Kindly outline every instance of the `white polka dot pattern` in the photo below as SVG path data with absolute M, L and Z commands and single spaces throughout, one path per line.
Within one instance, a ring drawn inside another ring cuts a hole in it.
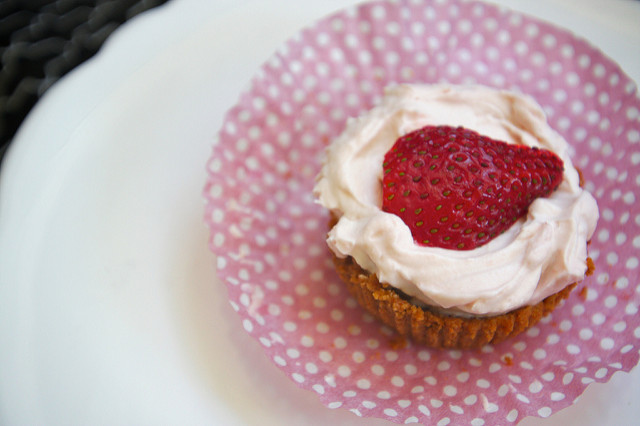
M 462 424 L 507 424 L 531 415 L 546 417 L 570 404 L 590 382 L 606 382 L 616 370 L 628 371 L 637 363 L 640 344 L 640 284 L 640 209 L 635 201 L 640 187 L 640 103 L 635 86 L 609 58 L 565 31 L 508 10 L 470 1 L 411 0 L 367 3 L 323 19 L 286 42 L 259 71 L 235 107 L 228 112 L 208 166 L 206 219 L 211 231 L 210 246 L 217 255 L 218 274 L 228 288 L 231 305 L 242 318 L 242 327 L 260 342 L 268 356 L 302 388 L 314 391 L 328 408 L 345 408 L 360 416 L 380 417 L 399 423 Z M 346 120 L 374 106 L 386 85 L 399 82 L 434 83 L 475 83 L 527 92 L 542 104 L 552 125 L 571 142 L 574 161 L 584 172 L 587 187 L 596 197 L 603 215 L 589 250 L 596 264 L 596 273 L 581 284 L 565 304 L 523 335 L 499 345 L 472 352 L 432 350 L 410 344 L 403 348 L 394 334 L 363 311 L 347 293 L 333 269 L 324 240 L 329 215 L 314 203 L 311 192 L 326 144 L 342 131 Z

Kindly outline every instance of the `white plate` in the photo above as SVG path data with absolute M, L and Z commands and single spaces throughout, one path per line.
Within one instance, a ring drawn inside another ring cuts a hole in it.
M 263 355 L 260 346 L 245 333 L 227 302 L 226 290 L 214 280 L 214 260 L 207 247 L 201 193 L 210 146 L 226 112 L 263 61 L 285 40 L 303 26 L 332 11 L 356 3 L 351 0 L 293 2 L 282 0 L 175 1 L 137 18 L 117 31 L 99 54 L 53 87 L 30 115 L 16 137 L 2 167 L 0 183 L 0 424 L 388 424 L 382 420 L 360 419 L 347 411 L 326 409 L 313 394 L 301 391 Z M 635 81 L 640 81 L 640 36 L 636 26 L 640 19 L 640 3 L 630 1 L 566 0 L 559 6 L 555 0 L 534 1 L 497 1 L 564 27 L 586 38 L 619 63 Z M 629 424 L 639 417 L 640 375 L 637 367 L 629 374 L 616 374 L 608 384 L 590 386 L 578 403 L 546 419 L 526 419 L 520 424 Z

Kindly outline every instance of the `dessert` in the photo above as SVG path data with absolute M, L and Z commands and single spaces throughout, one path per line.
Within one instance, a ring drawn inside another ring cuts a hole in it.
M 596 201 L 580 185 L 580 176 L 570 160 L 568 143 L 548 125 L 542 109 L 529 96 L 480 86 L 402 85 L 388 88 L 380 104 L 359 118 L 350 120 L 344 132 L 331 145 L 313 191 L 319 203 L 330 210 L 333 222 L 326 241 L 334 255 L 336 269 L 360 304 L 387 324 L 416 341 L 436 347 L 470 348 L 498 342 L 522 332 L 553 309 L 587 273 L 587 243 L 594 231 L 598 217 Z M 438 137 L 477 141 L 471 146 L 455 145 L 451 152 L 431 153 L 425 158 L 424 146 L 406 148 L 418 139 L 421 131 L 431 141 Z M 452 179 L 463 179 L 476 194 L 455 193 L 451 188 L 459 182 L 449 181 L 444 188 L 444 177 L 433 170 L 450 168 Z M 519 164 L 528 170 L 543 167 L 532 175 L 518 175 L 509 184 L 506 180 Z M 497 200 L 502 214 L 491 218 L 488 200 Z M 515 167 L 505 167 L 506 176 L 490 176 L 507 161 Z M 402 136 L 409 140 L 400 153 L 392 151 Z M 431 162 L 434 154 L 437 158 L 450 154 L 449 162 Z M 484 162 L 492 157 L 495 163 L 483 175 Z M 478 140 L 488 147 L 476 158 Z M 410 199 L 406 205 L 395 203 L 402 198 Z M 410 171 L 418 173 L 400 182 Z M 530 198 L 523 206 L 517 200 Z

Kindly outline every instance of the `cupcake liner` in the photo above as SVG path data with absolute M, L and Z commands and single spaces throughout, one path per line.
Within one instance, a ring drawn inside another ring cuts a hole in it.
M 327 407 L 348 409 L 360 416 L 384 418 L 399 423 L 506 424 L 530 416 L 545 417 L 571 404 L 591 382 L 606 382 L 617 371 L 629 371 L 638 363 L 640 343 L 640 260 L 640 208 L 636 202 L 640 180 L 640 104 L 635 85 L 608 57 L 571 33 L 523 15 L 477 1 L 414 1 L 369 2 L 324 18 L 291 38 L 261 67 L 248 88 L 226 116 L 208 164 L 205 220 L 211 231 L 210 245 L 217 258 L 218 275 L 228 290 L 231 305 L 238 314 L 246 331 L 260 342 L 267 356 L 300 387 L 315 392 Z M 585 186 L 597 199 L 602 217 L 589 248 L 596 272 L 577 287 L 563 305 L 522 334 L 497 345 L 471 351 L 430 349 L 403 339 L 369 315 L 353 299 L 335 271 L 325 240 L 329 213 L 313 202 L 312 190 L 327 144 L 343 130 L 347 119 L 372 108 L 388 84 L 401 83 L 472 83 L 524 92 L 536 98 L 548 115 L 550 124 L 570 142 L 575 165 L 583 171 Z

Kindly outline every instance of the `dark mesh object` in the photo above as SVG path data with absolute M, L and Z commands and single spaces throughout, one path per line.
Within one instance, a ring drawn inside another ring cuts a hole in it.
M 167 0 L 0 0 L 0 160 L 21 123 L 37 101 L 53 83 L 97 52 L 110 34 L 120 25 L 137 14 L 167 2 Z

